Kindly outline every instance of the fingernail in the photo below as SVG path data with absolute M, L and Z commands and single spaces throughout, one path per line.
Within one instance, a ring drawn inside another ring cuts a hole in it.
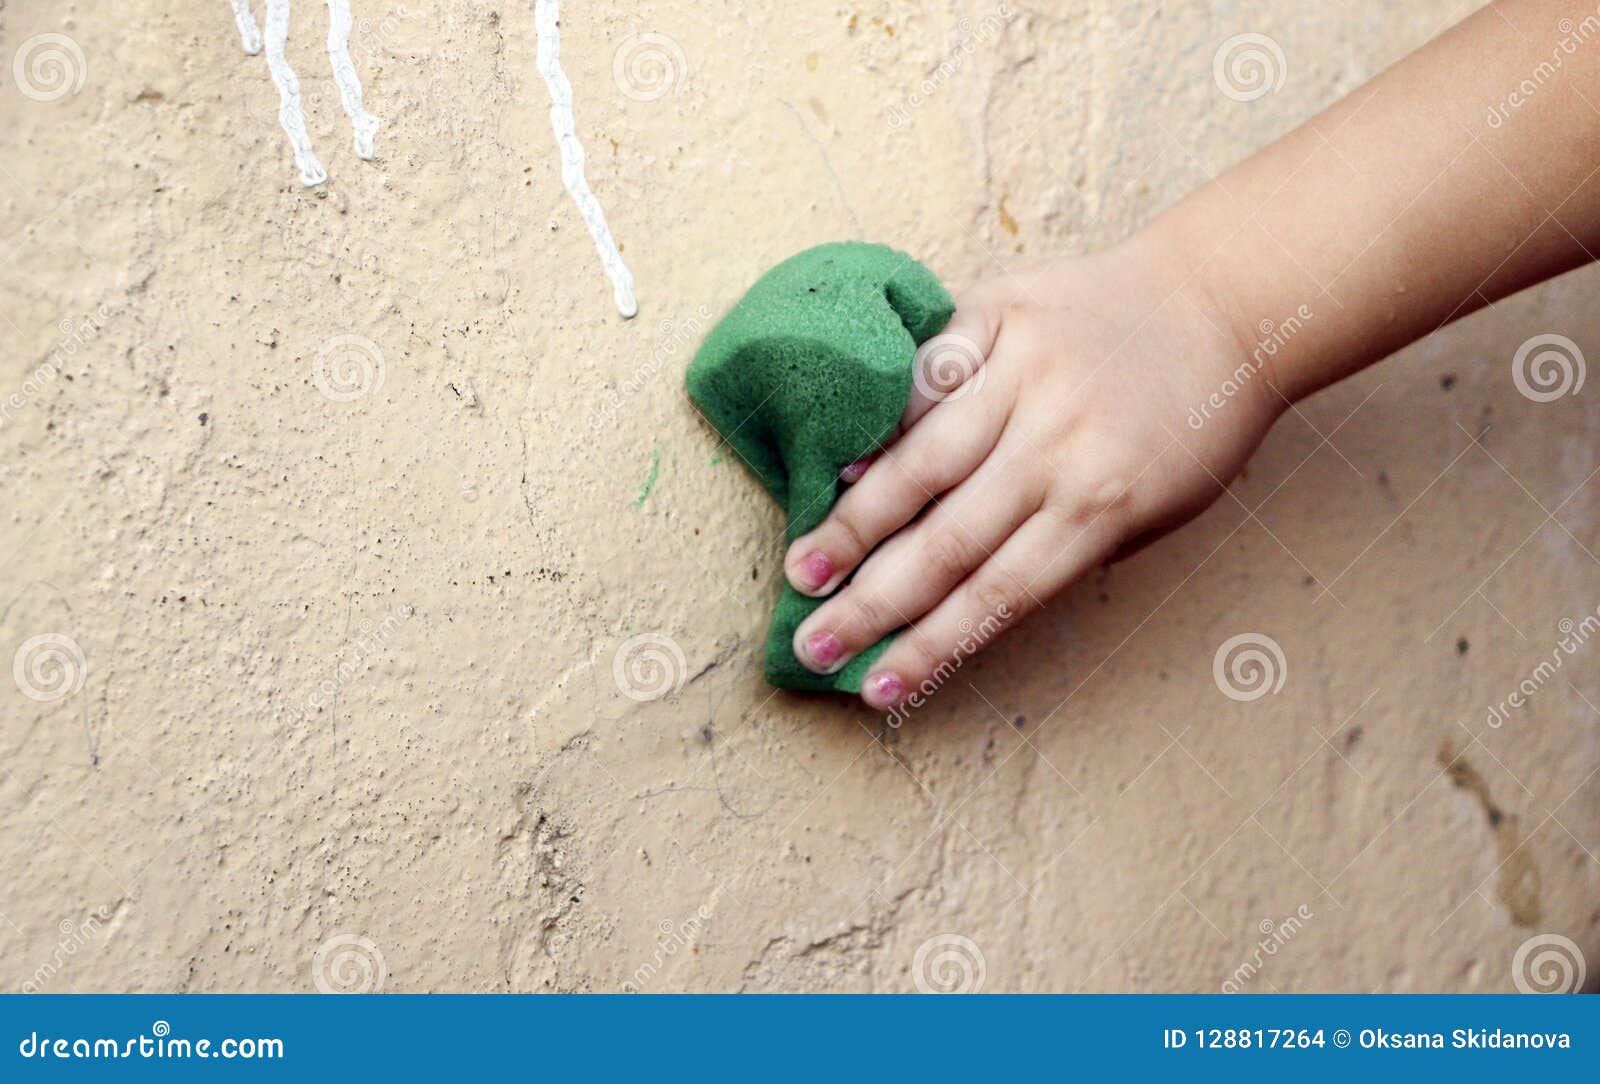
M 830 580 L 834 573 L 834 568 L 829 558 L 821 552 L 813 551 L 801 559 L 797 565 L 797 575 L 803 587 L 810 590 L 819 590 Z
M 853 462 L 844 468 L 840 473 L 841 481 L 852 484 L 859 480 L 864 474 L 871 463 L 871 457 L 864 457 Z
M 807 655 L 814 664 L 821 667 L 831 666 L 843 656 L 842 644 L 834 634 L 827 632 L 817 632 L 808 637 L 805 643 Z
M 869 675 L 863 684 L 863 696 L 870 705 L 876 708 L 885 709 L 895 706 L 905 696 L 905 686 L 899 676 L 888 670 Z

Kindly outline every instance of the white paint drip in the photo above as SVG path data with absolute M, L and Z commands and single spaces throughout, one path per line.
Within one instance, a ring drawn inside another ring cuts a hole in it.
M 536 0 L 537 66 L 547 85 L 552 102 L 550 117 L 561 156 L 563 181 L 589 230 L 597 249 L 602 266 L 613 284 L 615 304 L 623 318 L 631 318 L 638 312 L 632 277 L 611 234 L 602 209 L 589 187 L 584 174 L 584 152 L 576 132 L 571 86 L 560 65 L 559 0 Z
M 353 123 L 355 148 L 358 156 L 367 161 L 374 158 L 374 139 L 381 122 L 364 109 L 362 88 L 348 51 L 348 45 L 353 22 L 348 0 L 328 0 L 329 18 L 328 51 L 334 79 L 338 87 L 343 107 Z
M 302 182 L 308 188 L 327 180 L 326 171 L 315 156 L 305 125 L 298 79 L 285 57 L 289 18 L 289 0 L 266 0 L 265 52 L 269 71 L 280 96 L 279 121 L 289 140 Z
M 328 174 L 315 155 L 305 123 L 299 82 L 285 55 L 290 15 L 289 0 L 266 0 L 265 50 L 268 68 L 280 97 L 279 120 L 289 140 L 303 185 L 310 187 L 326 182 Z M 367 161 L 375 158 L 374 141 L 381 122 L 364 108 L 362 87 L 348 50 L 353 20 L 348 0 L 327 0 L 329 19 L 327 47 L 332 72 L 345 111 L 352 121 L 356 154 Z M 263 50 L 263 36 L 254 19 L 247 0 L 229 0 L 245 53 L 255 55 Z
M 244 52 L 248 55 L 258 55 L 262 49 L 262 36 L 250 10 L 248 0 L 230 0 Z

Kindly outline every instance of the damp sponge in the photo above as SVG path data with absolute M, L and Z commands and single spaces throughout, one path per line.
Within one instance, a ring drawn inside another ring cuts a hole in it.
M 839 495 L 842 468 L 874 451 L 891 435 L 910 397 L 916 347 L 942 330 L 954 311 L 953 299 L 931 272 L 910 257 L 887 246 L 850 242 L 820 245 L 789 258 L 761 277 L 710 333 L 688 369 L 688 393 L 704 415 L 787 512 L 786 544 L 818 525 Z M 793 657 L 793 631 L 821 602 L 800 594 L 784 582 L 766 643 L 765 676 L 772 685 L 796 690 L 858 692 L 865 673 L 887 645 L 888 638 L 860 654 L 835 675 L 817 675 Z

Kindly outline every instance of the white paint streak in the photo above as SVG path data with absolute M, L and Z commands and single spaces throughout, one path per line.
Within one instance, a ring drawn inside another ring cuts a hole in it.
M 280 97 L 279 120 L 290 142 L 303 184 L 308 187 L 323 183 L 328 175 L 315 155 L 305 126 L 298 80 L 285 55 L 289 18 L 289 0 L 266 0 L 265 48 L 268 67 Z
M 258 55 L 262 49 L 262 36 L 250 10 L 248 0 L 230 0 L 233 12 L 244 52 L 248 55 Z
M 367 161 L 374 158 L 374 139 L 381 122 L 365 110 L 361 85 L 348 51 L 348 45 L 353 22 L 348 0 L 328 0 L 329 26 L 327 46 L 334 79 L 338 87 L 343 107 L 353 123 L 355 148 L 358 156 Z
M 584 174 L 584 151 L 576 133 L 571 86 L 560 65 L 559 0 L 536 0 L 537 66 L 547 85 L 552 102 L 550 117 L 561 156 L 563 181 L 587 226 L 597 248 L 602 265 L 612 282 L 616 306 L 623 317 L 630 318 L 638 312 L 632 277 L 611 234 L 602 209 L 589 187 Z
M 305 123 L 299 82 L 285 55 L 290 19 L 289 0 L 266 0 L 265 52 L 269 71 L 280 96 L 279 120 L 289 140 L 303 185 L 310 187 L 327 181 L 327 174 L 314 151 Z M 364 108 L 362 87 L 348 50 L 353 23 L 349 0 L 327 0 L 329 19 L 327 49 L 334 80 L 339 90 L 342 104 L 353 125 L 355 152 L 366 161 L 374 158 L 374 141 L 381 122 Z M 255 55 L 263 50 L 263 36 L 254 19 L 247 0 L 229 0 L 246 54 Z

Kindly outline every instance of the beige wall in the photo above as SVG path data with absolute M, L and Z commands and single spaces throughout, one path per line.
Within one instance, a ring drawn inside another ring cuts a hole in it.
M 1018 4 L 995 33 L 987 4 L 568 4 L 562 35 L 593 183 L 639 284 L 640 316 L 623 322 L 559 175 L 528 0 L 357 0 L 356 61 L 382 128 L 377 163 L 357 160 L 327 74 L 322 5 L 299 0 L 290 47 L 329 184 L 307 191 L 294 180 L 263 58 L 244 56 L 223 0 L 10 0 L 1 43 L 1 393 L 0 662 L 60 649 L 68 669 L 0 679 L 0 984 L 54 990 L 306 990 L 360 981 L 350 949 L 394 990 L 909 990 L 950 951 L 987 990 L 1509 990 L 1516 950 L 1539 933 L 1568 936 L 1600 973 L 1600 637 L 1564 654 L 1561 626 L 1600 607 L 1600 419 L 1592 392 L 1535 403 L 1515 388 L 1510 359 L 1530 335 L 1556 332 L 1600 353 L 1595 272 L 1576 273 L 1441 333 L 1287 417 L 1230 495 L 1180 535 L 1068 592 L 895 731 L 855 703 L 771 693 L 755 666 L 778 574 L 778 512 L 692 412 L 680 376 L 701 328 L 772 262 L 817 241 L 864 236 L 915 252 L 955 287 L 1044 255 L 1110 243 L 1203 179 L 1378 71 L 1476 5 L 1452 1 Z M 48 103 L 20 95 L 11 60 L 26 39 L 62 32 L 82 51 L 82 88 Z M 1269 637 L 1282 651 L 1282 689 L 1248 701 L 1228 698 L 1212 675 L 1218 647 L 1241 633 Z M 1231 100 L 1212 77 L 1219 45 L 1248 31 L 1282 50 L 1282 87 L 1250 103 Z M 383 383 L 338 402 L 312 377 L 321 344 L 360 335 L 381 354 Z M 667 638 L 668 696 L 634 700 L 617 681 L 618 647 L 642 634 Z M 624 46 L 654 48 L 674 80 L 661 98 L 630 76 Z M 1526 678 L 1539 687 L 1499 728 L 1484 718 Z

